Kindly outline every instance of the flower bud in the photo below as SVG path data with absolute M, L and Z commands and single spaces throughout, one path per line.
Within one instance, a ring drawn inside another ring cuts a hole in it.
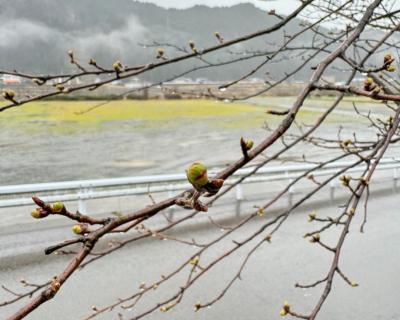
M 201 308 L 201 303 L 199 302 L 197 302 L 194 307 L 194 310 L 197 311 Z
M 316 219 L 316 213 L 317 212 L 313 211 L 308 215 L 308 222 L 311 222 Z
M 194 266 L 195 266 L 199 263 L 200 259 L 200 257 L 198 256 L 193 257 L 190 261 L 190 264 Z
M 320 241 L 320 234 L 318 233 L 313 235 L 312 236 L 310 240 L 308 240 L 312 243 L 315 243 Z
M 91 58 L 89 61 L 89 64 L 92 65 L 96 65 L 97 63 L 95 59 Z
M 159 59 L 164 57 L 165 51 L 163 48 L 158 48 L 157 53 L 157 54 L 156 58 Z
M 52 205 L 53 214 L 54 213 L 61 213 L 65 208 L 63 203 L 61 202 L 57 202 Z
M 280 313 L 280 316 L 284 317 L 285 315 L 286 317 L 287 313 L 284 309 L 281 309 L 279 315 Z
M 112 66 L 115 71 L 115 72 L 119 73 L 123 71 L 123 66 L 122 64 L 118 59 Z
M 254 141 L 252 140 L 247 140 L 246 143 L 246 148 L 247 150 L 251 150 L 254 144 Z
M 2 95 L 4 99 L 13 101 L 15 96 L 15 92 L 12 90 L 6 90 L 2 92 Z
M 196 47 L 194 41 L 190 40 L 189 43 L 189 45 L 191 49 L 194 53 L 197 53 L 198 52 Z
M 193 163 L 193 165 L 192 163 L 186 171 L 188 181 L 192 184 L 194 188 L 198 190 L 202 188 L 209 182 L 207 174 L 207 169 L 205 165 L 201 163 L 197 162 Z
M 37 208 L 31 211 L 31 216 L 36 219 L 39 219 L 47 217 L 49 214 L 48 212 L 41 208 Z
M 89 229 L 87 224 L 79 223 L 81 224 L 77 224 L 72 227 L 72 230 L 74 233 L 79 235 L 84 234 L 89 232 Z
M 385 54 L 384 58 L 384 62 L 385 64 L 391 62 L 393 59 L 392 55 L 389 53 L 387 54 Z
M 393 65 L 389 65 L 386 70 L 389 72 L 395 72 L 396 71 L 396 67 Z

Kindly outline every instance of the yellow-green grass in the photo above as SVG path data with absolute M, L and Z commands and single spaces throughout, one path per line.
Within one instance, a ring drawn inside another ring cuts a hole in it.
M 143 101 L 125 100 L 106 102 L 98 101 L 46 101 L 34 102 L 18 107 L 13 108 L 0 113 L 0 122 L 3 128 L 9 126 L 37 131 L 52 130 L 62 133 L 69 133 L 84 129 L 95 129 L 105 125 L 109 126 L 131 125 L 135 128 L 152 128 L 164 125 L 176 125 L 180 123 L 190 124 L 197 121 L 206 121 L 208 125 L 223 127 L 239 128 L 260 127 L 265 121 L 272 122 L 280 121 L 281 117 L 273 116 L 265 113 L 266 108 L 271 106 L 257 106 L 244 103 L 227 103 L 209 100 L 149 100 Z M 317 112 L 300 112 L 300 121 L 311 121 L 317 117 Z M 97 107 L 90 111 L 83 112 L 93 107 Z

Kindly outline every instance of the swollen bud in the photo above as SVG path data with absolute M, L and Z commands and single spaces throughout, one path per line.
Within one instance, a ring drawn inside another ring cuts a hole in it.
M 31 211 L 31 216 L 36 219 L 39 219 L 47 217 L 49 213 L 46 211 L 40 208 L 37 208 Z
M 86 233 L 90 232 L 89 231 L 88 226 L 87 224 L 79 223 L 81 224 L 77 224 L 72 227 L 72 231 L 76 234 L 80 235 Z
M 316 219 L 316 212 L 315 211 L 311 212 L 308 216 L 308 222 L 311 222 Z
M 53 213 L 62 213 L 60 212 L 64 211 L 65 207 L 63 203 L 61 202 L 57 202 L 52 205 L 52 209 Z
M 254 141 L 252 140 L 247 140 L 246 143 L 246 148 L 247 150 L 251 150 L 254 144 Z
M 165 51 L 163 48 L 158 48 L 157 53 L 157 54 L 156 58 L 159 59 L 164 57 Z
M 192 163 L 186 171 L 188 181 L 192 184 L 194 188 L 198 190 L 202 188 L 209 182 L 207 174 L 207 169 L 205 165 L 201 163 L 197 162 L 193 163 L 193 165 Z
M 193 257 L 190 261 L 190 264 L 194 266 L 195 266 L 199 263 L 200 259 L 200 257 L 198 256 Z
M 287 315 L 290 311 L 290 306 L 288 302 L 289 301 L 285 301 L 283 306 L 281 310 L 280 309 L 280 314 L 282 317 Z
M 392 65 L 388 66 L 386 70 L 389 72 L 395 72 L 396 71 L 396 67 Z
M 312 236 L 310 240 L 308 240 L 312 243 L 315 243 L 320 241 L 320 234 L 318 233 L 313 235 Z
M 364 85 L 364 89 L 365 91 L 369 91 L 369 92 L 374 90 L 377 86 L 374 82 L 373 78 L 369 77 L 366 80 L 365 78 Z

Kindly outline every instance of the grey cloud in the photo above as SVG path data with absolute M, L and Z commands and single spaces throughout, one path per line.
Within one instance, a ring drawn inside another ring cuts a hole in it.
M 54 34 L 53 30 L 47 26 L 23 19 L 17 19 L 7 20 L 3 19 L 2 18 L 3 22 L 0 26 L 0 47 L 15 48 L 19 47 L 20 45 L 39 40 L 45 41 Z

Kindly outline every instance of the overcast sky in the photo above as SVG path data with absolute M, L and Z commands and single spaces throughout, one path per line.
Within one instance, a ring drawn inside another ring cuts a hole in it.
M 298 7 L 300 5 L 300 1 L 296 0 L 232 0 L 132 0 L 135 1 L 146 2 L 150 2 L 166 8 L 178 8 L 182 9 L 190 7 L 197 4 L 202 4 L 210 6 L 231 6 L 236 4 L 245 2 L 252 3 L 258 7 L 267 10 L 271 9 L 275 9 L 279 12 L 285 13 L 292 12 L 294 8 Z

